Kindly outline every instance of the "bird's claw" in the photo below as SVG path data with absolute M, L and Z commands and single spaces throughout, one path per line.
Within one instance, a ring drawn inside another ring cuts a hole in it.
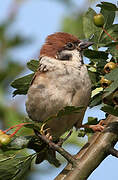
M 49 138 L 47 139 L 52 140 L 52 137 L 48 131 L 49 130 L 51 129 L 49 128 L 44 129 L 44 128 L 46 124 L 45 122 L 41 127 L 40 132 L 40 133 L 42 136 L 46 136 L 46 138 Z
M 101 120 L 98 124 L 94 125 L 89 125 L 89 129 L 90 127 L 94 132 L 99 131 L 105 130 L 104 129 L 104 125 L 103 127 L 104 123 L 104 120 Z

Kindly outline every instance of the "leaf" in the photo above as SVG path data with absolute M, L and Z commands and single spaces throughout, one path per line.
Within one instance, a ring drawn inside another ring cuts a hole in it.
M 96 68 L 95 67 L 91 67 L 89 68 L 88 69 L 88 70 L 94 73 L 96 72 Z
M 118 24 L 113 24 L 113 26 L 112 24 L 108 30 L 107 28 L 107 33 L 108 33 L 107 35 L 105 32 L 103 35 L 101 39 L 102 42 L 105 43 L 103 42 L 107 43 L 106 46 L 107 47 L 109 42 L 113 43 L 111 42 L 114 40 L 111 40 L 113 39 L 116 40 L 118 36 Z M 108 34 L 111 36 L 113 38 L 112 39 L 109 37 Z
M 25 117 L 24 121 L 22 122 L 26 123 L 30 123 L 23 126 L 27 127 L 25 128 L 29 128 L 34 129 L 39 131 L 44 122 L 36 122 L 32 120 L 28 117 Z
M 17 79 L 11 83 L 11 86 L 16 89 L 13 93 L 13 97 L 14 96 L 18 94 L 27 94 L 28 89 L 30 85 L 32 79 L 34 75 L 34 73 L 27 75 L 23 77 Z
M 92 72 L 89 70 L 88 69 L 88 73 L 90 78 L 93 85 L 96 83 L 96 73 Z
M 85 130 L 80 130 L 82 129 L 78 130 L 78 137 L 84 137 L 86 134 Z
M 47 151 L 43 150 L 38 153 L 37 154 L 36 161 L 35 159 L 35 164 L 39 164 L 43 162 L 45 160 L 46 156 L 46 152 Z
M 63 109 L 58 112 L 57 117 L 62 117 L 62 116 L 71 114 L 76 113 L 80 113 L 83 108 L 83 107 L 67 106 L 63 108 Z
M 111 43 L 113 44 L 109 45 L 109 47 L 107 51 L 108 52 L 115 58 L 117 58 L 118 56 L 118 43 Z
M 98 119 L 95 117 L 88 117 L 88 123 L 86 124 L 92 125 L 90 124 L 94 125 L 98 123 Z
M 52 163 L 55 167 L 59 167 L 61 165 L 59 161 L 56 157 L 56 154 L 54 150 L 49 148 L 50 147 L 45 147 L 45 148 L 41 150 L 41 151 L 37 153 L 37 155 L 35 163 L 38 164 L 39 164 L 45 160 L 47 160 L 51 165 Z
M 118 106 L 117 108 L 113 108 L 115 107 L 108 105 L 106 105 L 102 107 L 101 110 L 109 114 L 111 114 L 115 116 L 118 116 Z
M 84 130 L 81 130 L 81 128 L 78 132 L 78 136 L 80 137 L 84 137 L 86 134 L 88 137 L 93 134 L 93 130 L 89 128 L 84 128 Z M 88 117 L 88 123 L 87 121 L 86 125 L 95 125 L 99 123 L 97 118 L 95 117 Z
M 104 47 L 109 47 L 107 51 L 106 52 L 110 53 L 109 49 L 113 47 L 115 47 L 117 49 L 118 44 L 118 40 L 117 42 L 111 42 L 105 45 Z
M 39 64 L 39 60 L 30 60 L 27 64 L 27 66 L 31 71 L 36 72 L 36 71 L 38 68 Z
M 95 26 L 93 22 L 93 18 L 96 14 L 96 12 L 91 8 L 90 7 L 83 17 L 83 30 L 86 38 L 88 39 L 94 34 L 95 34 L 96 31 L 96 36 L 94 40 L 94 42 L 97 42 L 97 38 L 100 33 L 101 29 Z
M 13 140 L 12 138 L 12 141 L 6 146 L 2 146 L 1 148 L 5 153 L 5 151 L 14 150 L 18 150 L 23 149 L 28 147 L 28 144 L 32 137 L 33 136 L 17 136 L 16 138 L 15 136 Z
M 59 161 L 56 157 L 56 154 L 54 150 L 52 149 L 47 148 L 49 149 L 46 151 L 46 161 L 47 159 L 49 163 L 54 165 L 55 167 L 59 167 L 61 165 Z
M 36 155 L 34 154 L 29 156 L 19 157 L 13 156 L 1 159 L 0 162 L 0 176 L 1 180 L 3 179 L 6 180 L 11 180 L 9 179 L 15 180 L 19 180 L 23 178 L 29 170 L 31 165 L 31 163 L 33 159 Z
M 104 90 L 102 89 L 104 88 L 100 87 L 98 88 L 97 88 L 92 91 L 92 95 L 91 96 L 92 98 L 96 95 L 102 92 Z
M 102 7 L 101 8 L 106 10 L 109 11 L 118 11 L 118 9 L 116 5 L 109 2 L 101 2 L 101 4 L 97 4 L 96 6 L 98 7 Z
M 86 57 L 94 60 L 95 59 L 102 59 L 100 60 L 104 59 L 106 60 L 107 58 L 108 60 L 108 53 L 107 53 L 103 51 L 99 51 L 87 49 L 87 50 L 84 51 L 84 56 L 86 56 Z
M 118 68 L 116 68 L 109 73 L 104 76 L 104 78 L 105 78 L 112 81 L 112 82 L 109 87 L 108 87 L 103 91 L 107 92 L 105 93 L 105 97 L 109 95 L 113 92 L 118 88 Z
M 89 107 L 91 108 L 100 104 L 101 104 L 102 100 L 102 94 L 98 94 L 92 98 L 90 102 Z
M 110 11 L 105 9 L 101 7 L 101 9 L 100 13 L 102 13 L 104 17 L 105 21 L 104 25 L 104 29 L 106 29 L 107 31 L 108 27 L 109 29 L 112 24 L 113 24 L 115 16 L 115 11 Z

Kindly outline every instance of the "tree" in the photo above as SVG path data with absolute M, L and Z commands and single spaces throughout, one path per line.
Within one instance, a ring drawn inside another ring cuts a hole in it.
M 118 101 L 118 69 L 117 65 L 118 53 L 118 43 L 117 39 L 118 33 L 118 24 L 114 24 L 114 20 L 116 12 L 118 9 L 115 4 L 110 3 L 106 2 L 102 2 L 101 4 L 97 4 L 97 7 L 100 7 L 100 15 L 102 14 L 104 17 L 104 23 L 100 26 L 93 20 L 97 13 L 90 7 L 87 12 L 83 15 L 79 16 L 73 20 L 73 18 L 69 19 L 66 24 L 63 28 L 67 32 L 68 30 L 77 35 L 78 20 L 79 18 L 79 26 L 81 26 L 80 38 L 86 38 L 96 43 L 92 47 L 92 49 L 88 49 L 84 51 L 84 56 L 90 59 L 90 63 L 87 65 L 89 74 L 92 82 L 92 94 L 90 103 L 88 107 L 94 107 L 94 106 L 102 104 L 102 111 L 106 112 L 106 118 L 103 122 L 106 124 L 105 128 L 103 132 L 94 134 L 88 129 L 78 131 L 78 135 L 81 136 L 88 135 L 88 138 L 92 133 L 93 135 L 86 145 L 84 145 L 80 152 L 74 157 L 67 152 L 61 147 L 53 143 L 52 142 L 50 147 L 50 141 L 47 139 L 41 139 L 40 135 L 41 134 L 37 133 L 33 135 L 21 136 L 12 136 L 15 134 L 10 135 L 11 141 L 4 144 L 2 140 L 0 140 L 1 144 L 1 150 L 4 152 L 8 152 L 11 150 L 17 150 L 21 149 L 28 148 L 34 149 L 36 153 L 30 155 L 24 156 L 19 157 L 15 156 L 6 157 L 6 155 L 2 156 L 0 167 L 0 173 L 4 179 L 11 178 L 18 179 L 24 176 L 29 169 L 32 161 L 35 157 L 35 163 L 40 164 L 43 160 L 47 159 L 49 163 L 53 163 L 57 168 L 60 164 L 59 160 L 56 157 L 54 150 L 58 152 L 67 159 L 69 163 L 63 171 L 56 179 L 69 179 L 71 176 L 71 179 L 87 179 L 92 172 L 102 161 L 107 156 L 111 154 L 118 157 L 118 154 L 114 147 L 118 139 L 117 131 L 118 115 L 118 111 L 117 107 Z M 15 80 L 11 85 L 16 89 L 13 93 L 14 96 L 18 94 L 26 94 L 32 78 L 39 65 L 39 60 L 32 60 L 27 63 L 27 66 L 33 73 Z M 14 126 L 11 128 L 17 128 L 15 132 L 22 126 L 30 129 L 34 129 L 39 132 L 40 128 L 41 128 L 42 124 L 38 124 L 33 122 L 29 118 L 25 118 L 23 123 L 19 127 L 19 125 Z M 75 107 L 66 107 L 57 114 L 58 115 L 62 116 L 66 113 L 72 113 L 78 110 L 80 110 Z M 98 123 L 97 119 L 89 116 L 88 120 L 88 124 Z M 2 137 L 8 131 L 1 131 L 0 137 Z M 6 166 L 8 170 L 4 173 L 3 171 Z M 99 49 L 105 46 L 105 51 Z M 73 27 L 70 31 L 69 27 Z

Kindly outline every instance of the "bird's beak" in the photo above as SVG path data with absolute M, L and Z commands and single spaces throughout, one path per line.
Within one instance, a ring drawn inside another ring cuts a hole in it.
M 84 50 L 84 49 L 89 47 L 90 46 L 94 44 L 94 42 L 85 41 L 81 41 L 79 44 L 79 48 L 80 50 Z

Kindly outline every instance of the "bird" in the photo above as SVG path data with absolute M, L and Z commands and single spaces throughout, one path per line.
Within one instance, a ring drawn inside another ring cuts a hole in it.
M 86 110 L 90 100 L 91 94 L 91 81 L 88 74 L 87 68 L 83 61 L 83 50 L 94 44 L 92 42 L 80 40 L 74 35 L 68 33 L 62 32 L 56 32 L 55 34 L 48 35 L 43 45 L 40 50 L 39 65 L 38 69 L 33 78 L 27 94 L 26 106 L 26 110 L 28 114 L 29 118 L 36 122 L 43 123 L 50 117 L 55 117 L 46 122 L 47 123 L 43 127 L 47 134 L 51 136 L 53 139 L 57 139 L 63 135 L 67 131 L 73 128 L 74 125 L 77 128 L 89 126 L 90 125 L 82 125 L 82 121 Z M 56 114 L 66 106 L 82 107 L 81 112 L 77 113 L 67 114 L 62 117 L 58 117 L 54 116 Z M 90 126 L 94 131 L 99 130 L 101 131 L 104 127 L 100 124 L 96 125 L 92 125 Z

